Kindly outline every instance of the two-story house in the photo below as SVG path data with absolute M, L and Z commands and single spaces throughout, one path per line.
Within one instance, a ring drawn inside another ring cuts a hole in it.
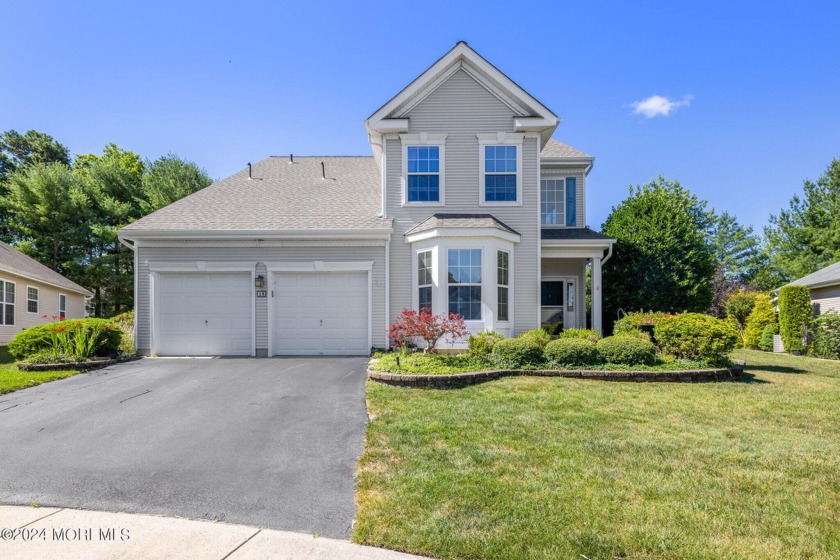
M 566 328 L 586 326 L 586 268 L 591 266 L 591 325 L 601 330 L 601 267 L 611 252 L 612 240 L 586 227 L 586 179 L 595 158 L 552 139 L 559 118 L 462 41 L 365 121 L 373 157 L 270 157 L 122 229 L 120 239 L 135 250 L 136 348 L 145 353 L 160 355 L 362 355 L 374 347 L 387 348 L 387 326 L 406 308 L 459 313 L 473 333 L 487 328 L 509 336 L 560 320 Z

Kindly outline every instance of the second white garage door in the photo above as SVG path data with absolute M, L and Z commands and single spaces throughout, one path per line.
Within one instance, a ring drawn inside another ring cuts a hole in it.
M 369 353 L 368 297 L 368 272 L 335 272 L 331 273 L 275 273 L 274 286 L 274 326 L 273 355 L 365 355 Z

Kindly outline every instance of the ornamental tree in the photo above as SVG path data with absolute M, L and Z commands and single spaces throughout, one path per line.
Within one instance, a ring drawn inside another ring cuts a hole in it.
M 807 338 L 807 329 L 812 319 L 812 309 L 810 295 L 810 290 L 807 286 L 789 285 L 780 288 L 778 301 L 780 334 L 786 351 L 790 352 L 805 350 Z
M 463 317 L 455 313 L 432 315 L 429 307 L 424 307 L 418 312 L 412 309 L 404 308 L 399 319 L 390 325 L 388 332 L 389 338 L 392 342 L 392 348 L 403 348 L 414 339 L 423 339 L 426 344 L 423 352 L 433 352 L 438 341 L 445 337 L 450 343 L 457 339 L 462 338 L 468 334 Z

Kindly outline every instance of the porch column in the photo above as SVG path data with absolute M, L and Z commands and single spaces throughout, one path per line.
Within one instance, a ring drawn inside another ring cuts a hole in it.
M 601 259 L 597 257 L 592 259 L 592 272 L 591 279 L 592 283 L 591 294 L 591 302 L 592 328 L 603 335 L 602 324 L 602 310 Z

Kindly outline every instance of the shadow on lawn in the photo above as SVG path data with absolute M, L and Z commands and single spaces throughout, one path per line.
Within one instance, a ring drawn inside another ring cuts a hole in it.
M 772 382 L 762 379 L 757 378 L 756 376 L 746 371 L 736 380 L 732 381 L 737 383 L 754 384 L 768 384 Z
M 768 365 L 758 365 L 748 364 L 746 367 L 747 370 L 757 372 L 781 373 L 794 374 L 799 374 L 808 373 L 808 370 L 788 366 Z M 745 371 L 745 375 L 749 374 Z

